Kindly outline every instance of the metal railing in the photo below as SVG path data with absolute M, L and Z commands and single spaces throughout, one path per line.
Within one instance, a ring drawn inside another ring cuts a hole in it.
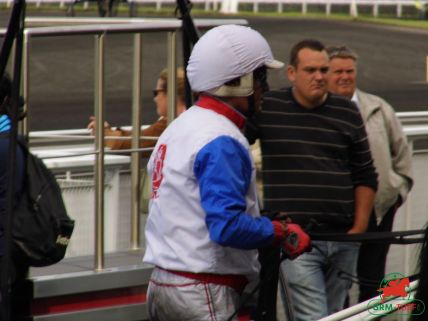
M 428 112 L 426 111 L 416 111 L 414 112 L 398 112 L 396 113 L 397 117 L 401 120 L 402 125 L 423 124 L 428 124 Z
M 142 77 L 142 34 L 149 32 L 167 32 L 168 83 L 175 86 L 177 45 L 176 40 L 177 33 L 181 28 L 181 21 L 174 19 L 147 19 L 125 18 L 49 18 L 45 17 L 35 18 L 26 18 L 26 28 L 24 32 L 24 42 L 22 86 L 22 91 L 25 101 L 24 110 L 30 110 L 31 98 L 29 94 L 31 69 L 30 62 L 30 46 L 32 38 L 43 37 L 81 35 L 95 36 L 94 57 L 94 94 L 94 113 L 96 117 L 95 154 L 96 155 L 95 168 L 95 255 L 94 266 L 96 270 L 104 269 L 104 233 L 103 229 L 104 217 L 104 134 L 105 72 L 105 38 L 111 34 L 134 34 L 133 48 L 134 49 L 132 99 L 132 111 L 133 121 L 132 146 L 133 150 L 131 166 L 132 170 L 132 189 L 131 248 L 135 249 L 139 248 L 139 214 L 138 210 L 139 204 L 138 193 L 139 175 L 139 156 L 138 152 L 140 132 L 141 95 Z M 194 21 L 198 28 L 208 28 L 223 24 L 248 24 L 244 19 L 202 19 Z M 168 102 L 171 109 L 175 109 L 176 101 L 175 90 L 168 90 Z M 28 120 L 23 122 L 22 131 L 28 133 Z M 5 35 L 6 29 L 0 29 L 0 35 Z M 175 115 L 175 111 L 168 114 Z

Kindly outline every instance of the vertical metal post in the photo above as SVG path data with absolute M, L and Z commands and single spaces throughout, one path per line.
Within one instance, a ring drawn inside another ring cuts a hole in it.
M 167 90 L 168 112 L 167 116 L 168 124 L 175 118 L 176 114 L 177 86 L 176 87 L 177 65 L 177 52 L 176 35 L 176 31 L 172 32 L 168 32 L 167 40 L 168 42 L 168 56 L 167 67 L 168 71 Z
M 412 201 L 411 199 L 412 193 L 408 193 L 405 205 L 405 225 L 404 230 L 408 231 L 412 229 L 412 211 L 411 209 L 412 205 Z M 411 271 L 410 266 L 410 262 L 413 262 L 413 260 L 410 256 L 410 251 L 409 246 L 404 246 L 404 270 L 403 272 L 405 276 L 409 275 L 414 271 Z M 414 151 L 414 138 L 410 137 L 408 142 L 411 155 L 412 155 L 412 159 L 413 161 Z
M 30 63 L 30 40 L 31 38 L 28 33 L 24 31 L 23 50 L 22 71 L 23 75 L 22 80 L 22 93 L 25 103 L 24 107 L 24 111 L 28 111 L 29 101 L 29 83 L 30 71 L 29 67 Z M 19 131 L 21 134 L 28 135 L 29 131 L 28 123 L 28 119 L 29 115 L 27 115 L 20 124 Z
M 325 12 L 327 16 L 330 16 L 331 14 L 331 4 L 330 0 L 326 3 L 325 8 Z
M 352 18 L 357 18 L 358 16 L 358 10 L 356 0 L 352 0 L 350 6 L 350 14 Z
M 105 78 L 104 80 L 105 48 L 105 34 L 95 36 L 95 91 L 95 96 L 94 96 L 96 124 L 95 146 L 96 152 L 95 175 L 95 263 L 95 270 L 102 270 L 104 266 L 104 86 Z
M 402 5 L 401 3 L 397 3 L 396 8 L 396 14 L 397 18 L 401 18 L 402 16 Z
M 375 3 L 373 5 L 373 17 L 377 18 L 379 15 L 379 10 L 378 5 L 379 4 Z
M 140 137 L 141 119 L 142 76 L 142 44 L 143 34 L 134 34 L 134 58 L 133 87 L 132 112 L 132 148 L 134 149 L 139 148 Z M 140 231 L 140 218 L 139 214 L 140 194 L 140 188 L 139 184 L 140 180 L 140 161 L 141 157 L 139 152 L 137 151 L 131 153 L 131 249 L 139 249 Z
M 428 56 L 426 56 L 426 81 L 428 84 Z
M 302 14 L 305 15 L 307 14 L 307 5 L 306 0 L 303 0 L 301 5 L 302 9 Z

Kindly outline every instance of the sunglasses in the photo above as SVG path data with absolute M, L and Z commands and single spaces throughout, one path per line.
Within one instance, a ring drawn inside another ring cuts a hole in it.
M 157 95 L 161 92 L 166 92 L 166 90 L 164 89 L 154 89 L 152 90 L 153 96 L 154 98 L 158 96 Z
M 269 86 L 267 80 L 267 68 L 264 66 L 257 68 L 253 73 L 254 80 L 258 81 L 262 88 L 264 92 L 265 92 L 269 90 Z

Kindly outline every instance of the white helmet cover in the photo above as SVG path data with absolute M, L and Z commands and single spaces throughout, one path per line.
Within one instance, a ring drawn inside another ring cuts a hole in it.
M 223 25 L 214 28 L 205 33 L 195 45 L 188 62 L 187 71 L 187 76 L 192 90 L 196 92 L 210 92 L 224 97 L 227 93 L 222 93 L 221 87 L 226 83 L 234 79 L 250 74 L 251 80 L 251 88 L 246 89 L 242 88 L 235 94 L 231 94 L 231 96 L 247 96 L 252 94 L 252 72 L 263 65 L 267 67 L 276 69 L 284 67 L 283 63 L 274 59 L 270 48 L 264 37 L 258 32 L 248 27 L 236 25 Z

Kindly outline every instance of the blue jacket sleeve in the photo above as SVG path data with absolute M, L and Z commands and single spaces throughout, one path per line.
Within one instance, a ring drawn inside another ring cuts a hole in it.
M 9 117 L 6 115 L 1 115 L 0 118 L 0 132 L 8 132 L 11 128 L 11 123 Z
M 203 147 L 196 156 L 194 166 L 194 172 L 199 184 L 202 209 L 206 212 L 206 223 L 211 240 L 223 246 L 244 249 L 252 249 L 272 243 L 274 235 L 273 225 L 267 217 L 253 217 L 246 213 L 246 195 L 250 185 L 252 169 L 248 151 L 236 140 L 227 136 L 220 136 Z

